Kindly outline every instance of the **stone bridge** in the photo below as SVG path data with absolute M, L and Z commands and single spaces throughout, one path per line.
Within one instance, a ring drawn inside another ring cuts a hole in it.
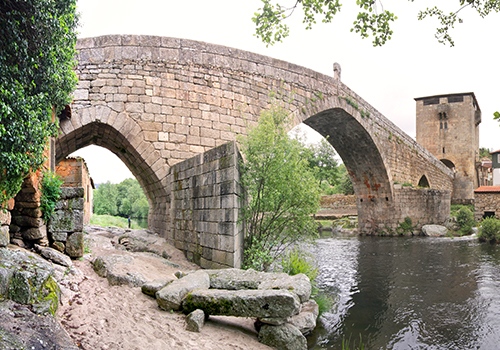
M 293 115 L 295 124 L 305 123 L 326 137 L 341 157 L 352 178 L 357 200 L 360 232 L 370 233 L 395 227 L 407 216 L 420 224 L 443 221 L 449 213 L 450 194 L 453 187 L 453 172 L 345 85 L 341 81 L 340 66 L 334 65 L 334 76 L 329 76 L 286 62 L 240 50 L 196 41 L 163 37 L 122 35 L 80 39 L 77 44 L 79 85 L 74 94 L 73 117 L 60 121 L 60 134 L 56 141 L 56 161 L 81 148 L 93 144 L 107 148 L 119 157 L 137 178 L 147 195 L 150 205 L 149 228 L 165 236 L 171 227 L 171 179 L 169 175 L 171 166 L 234 139 L 236 134 L 246 134 L 246 126 L 255 122 L 262 110 L 268 108 L 272 90 Z M 431 189 L 398 189 L 398 184 L 410 183 Z

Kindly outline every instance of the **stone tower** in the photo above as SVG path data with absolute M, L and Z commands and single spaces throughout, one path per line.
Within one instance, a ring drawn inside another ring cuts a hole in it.
M 479 185 L 478 168 L 480 163 L 479 156 L 479 125 L 481 121 L 481 111 L 473 92 L 452 94 L 415 98 L 416 104 L 416 140 L 451 169 L 455 171 L 454 191 L 452 197 L 452 203 L 463 204 L 474 203 L 474 190 Z

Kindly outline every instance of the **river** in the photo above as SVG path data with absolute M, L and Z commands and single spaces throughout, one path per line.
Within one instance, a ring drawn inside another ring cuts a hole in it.
M 382 237 L 337 237 L 318 240 L 316 244 L 307 247 L 319 266 L 317 286 L 336 300 L 332 310 L 324 314 L 317 328 L 309 338 L 308 349 L 342 349 L 342 340 L 351 338 L 351 350 L 354 341 L 359 344 L 360 335 L 366 349 L 500 349 L 500 246 L 477 242 L 476 238 Z

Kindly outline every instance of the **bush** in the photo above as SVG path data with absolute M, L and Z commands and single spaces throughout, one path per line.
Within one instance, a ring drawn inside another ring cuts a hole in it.
M 312 263 L 308 261 L 308 257 L 306 253 L 297 248 L 290 251 L 282 258 L 281 263 L 282 268 L 284 272 L 290 275 L 295 275 L 301 273 L 305 274 L 310 280 L 312 284 L 313 283 L 318 274 L 318 268 Z
M 489 241 L 487 242 L 496 241 L 500 241 L 500 220 L 493 218 L 485 218 L 482 222 L 481 227 L 478 234 L 479 239 L 483 241 Z
M 458 232 L 462 235 L 467 235 L 472 233 L 472 227 L 475 223 L 473 214 L 468 208 L 464 206 L 465 207 L 461 207 L 457 214 L 457 223 L 460 228 Z
M 44 219 L 47 223 L 51 216 L 54 211 L 56 202 L 59 200 L 61 193 L 61 186 L 63 183 L 59 176 L 54 173 L 50 172 L 43 173 L 41 184 L 41 191 L 42 193 L 40 202 L 40 208 L 42 212 Z

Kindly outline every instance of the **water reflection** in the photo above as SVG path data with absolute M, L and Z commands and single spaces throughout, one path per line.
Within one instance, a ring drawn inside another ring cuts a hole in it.
M 498 247 L 479 243 L 473 239 L 356 237 L 320 240 L 317 245 L 308 247 L 317 259 L 320 269 L 317 286 L 336 296 L 336 307 L 322 318 L 322 327 L 318 327 L 310 341 L 310 349 L 341 349 L 342 337 L 358 339 L 360 334 L 367 349 L 496 349 L 500 347 L 500 255 Z

